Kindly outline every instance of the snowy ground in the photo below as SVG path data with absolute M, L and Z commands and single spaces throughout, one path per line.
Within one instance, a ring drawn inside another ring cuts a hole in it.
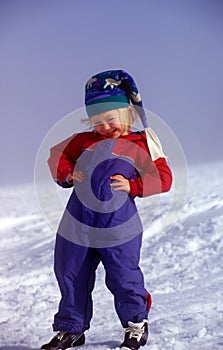
M 159 223 L 161 219 L 157 214 L 149 229 L 145 230 L 141 262 L 141 266 L 145 275 L 146 285 L 153 297 L 153 306 L 150 316 L 150 335 L 149 344 L 142 349 L 161 350 L 214 350 L 223 348 L 223 176 L 223 163 L 193 167 L 189 169 L 189 185 L 187 199 L 181 215 L 176 224 L 166 233 L 159 233 Z M 52 321 L 59 299 L 59 293 L 52 269 L 53 261 L 54 233 L 45 222 L 36 203 L 33 185 L 0 188 L 1 207 L 0 224 L 0 270 L 1 274 L 0 281 L 0 350 L 23 350 L 38 349 L 42 343 L 49 340 L 53 334 L 51 330 Z M 123 337 L 123 332 L 114 310 L 112 297 L 104 285 L 104 272 L 101 265 L 98 270 L 96 287 L 94 293 L 94 315 L 90 329 L 87 333 L 87 344 L 81 348 L 88 350 L 97 349 L 116 349 Z M 168 201 L 168 195 L 164 195 L 162 207 L 164 212 Z M 146 210 L 144 210 L 143 219 L 146 220 Z

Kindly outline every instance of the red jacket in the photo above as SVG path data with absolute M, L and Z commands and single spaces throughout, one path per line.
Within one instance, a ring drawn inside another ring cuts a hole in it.
M 127 135 L 119 137 L 118 139 L 112 139 L 114 143 L 112 154 L 120 158 L 124 158 L 132 160 L 137 171 L 137 176 L 129 179 L 130 185 L 130 196 L 148 196 L 163 192 L 166 192 L 170 190 L 172 182 L 172 176 L 171 171 L 167 163 L 165 158 L 159 158 L 154 161 L 152 161 L 148 147 L 146 135 L 144 131 L 140 132 L 132 132 Z M 64 187 L 69 187 L 66 181 L 67 176 L 72 172 L 81 154 L 86 150 L 90 150 L 94 151 L 94 149 L 100 141 L 107 140 L 105 136 L 93 132 L 85 132 L 74 135 L 51 148 L 48 163 L 52 176 L 58 184 Z M 80 170 L 84 172 L 84 168 Z M 115 174 L 109 174 L 110 176 Z

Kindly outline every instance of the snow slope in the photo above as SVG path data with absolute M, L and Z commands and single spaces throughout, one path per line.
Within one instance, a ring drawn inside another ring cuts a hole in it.
M 167 233 L 160 230 L 161 214 L 157 214 L 145 232 L 141 260 L 141 266 L 145 275 L 146 285 L 153 297 L 153 305 L 150 315 L 150 333 L 149 344 L 142 349 L 161 350 L 211 350 L 223 348 L 223 209 L 223 163 L 219 163 L 193 167 L 189 169 L 189 185 L 186 203 L 177 222 Z M 42 343 L 49 340 L 53 334 L 51 328 L 52 321 L 59 299 L 59 292 L 53 273 L 53 251 L 55 234 L 46 223 L 37 205 L 33 185 L 0 188 L 1 207 L 0 222 L 1 243 L 0 248 L 0 350 L 23 350 L 38 349 Z M 105 350 L 117 348 L 123 338 L 123 332 L 113 308 L 113 298 L 104 285 L 104 272 L 102 266 L 99 266 L 94 294 L 94 315 L 90 329 L 87 333 L 87 344 L 80 348 L 88 350 L 97 349 Z M 148 198 L 139 203 L 144 222 L 146 222 L 146 207 L 151 199 Z M 169 193 L 162 196 L 162 211 L 168 210 Z

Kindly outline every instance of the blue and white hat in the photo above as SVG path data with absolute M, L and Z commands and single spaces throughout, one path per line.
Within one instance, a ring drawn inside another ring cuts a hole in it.
M 99 73 L 91 77 L 87 82 L 85 86 L 85 103 L 88 116 L 90 117 L 96 114 L 99 114 L 111 110 L 119 108 L 125 108 L 131 104 L 135 107 L 141 119 L 143 125 L 146 129 L 148 127 L 148 123 L 145 112 L 143 108 L 143 104 L 137 87 L 132 77 L 126 72 L 122 70 L 110 70 L 103 72 Z

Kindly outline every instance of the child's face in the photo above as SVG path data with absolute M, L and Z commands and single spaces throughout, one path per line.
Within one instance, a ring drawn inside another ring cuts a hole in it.
M 126 133 L 123 125 L 121 124 L 120 123 L 119 114 L 117 110 L 113 110 L 106 112 L 96 115 L 91 118 L 94 126 L 94 130 L 98 133 L 109 138 L 117 138 L 122 135 Z

